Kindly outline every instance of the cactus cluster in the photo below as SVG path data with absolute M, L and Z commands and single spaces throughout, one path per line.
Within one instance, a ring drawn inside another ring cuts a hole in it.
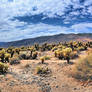
M 2 49 L 0 52 L 0 56 L 1 62 L 9 62 L 9 60 L 11 56 L 10 54 L 5 51 L 5 49 Z
M 19 57 L 21 59 L 37 59 L 38 55 L 38 53 L 45 51 L 50 51 L 54 52 L 55 57 L 60 58 L 58 59 L 63 59 L 67 60 L 68 63 L 70 59 L 74 59 L 74 58 L 78 57 L 78 53 L 81 51 L 87 50 L 88 48 L 92 48 L 92 42 L 85 42 L 73 41 L 69 41 L 71 42 L 67 42 L 55 44 L 51 44 L 45 43 L 41 45 L 37 44 L 35 44 L 32 46 L 23 46 L 18 48 L 16 47 L 0 48 L 0 61 L 3 62 L 9 62 L 11 58 L 15 57 Z M 49 57 L 46 57 L 44 56 L 40 58 L 41 62 L 44 63 L 44 62 L 46 59 L 46 58 L 48 59 Z
M 48 67 L 40 67 L 40 66 L 36 68 L 36 73 L 39 74 L 48 74 L 49 72 L 49 71 Z
M 68 64 L 69 62 L 69 61 L 71 57 L 70 57 L 72 50 L 71 48 L 67 48 L 60 50 L 56 50 L 55 53 L 55 57 L 60 58 L 58 59 L 63 59 L 67 60 Z
M 1 62 L 0 63 L 0 73 L 6 73 L 8 70 L 8 65 Z

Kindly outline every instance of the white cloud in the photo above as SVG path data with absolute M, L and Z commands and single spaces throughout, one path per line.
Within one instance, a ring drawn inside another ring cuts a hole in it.
M 37 25 L 32 24 L 30 25 L 26 25 L 26 27 L 25 28 L 21 30 L 21 28 L 12 28 L 12 31 L 6 32 L 8 31 L 2 32 L 1 31 L 0 37 L 2 37 L 2 39 L 0 39 L 0 41 L 4 41 L 2 40 L 6 41 L 19 40 L 25 38 L 30 38 L 40 36 L 51 35 L 56 34 L 57 31 L 57 35 L 59 33 L 66 33 L 67 31 L 66 32 L 67 28 L 66 27 L 56 26 L 52 26 L 47 24 L 43 24 L 41 23 L 39 24 L 35 24 Z
M 66 7 L 68 7 L 68 5 L 73 5 L 73 6 L 75 9 L 81 7 L 79 8 L 84 8 L 85 10 L 85 5 L 82 4 L 82 6 L 79 2 L 79 0 L 71 0 L 73 1 L 69 0 L 61 0 L 63 1 L 59 0 L 53 0 L 55 1 L 51 0 L 25 0 L 27 1 L 23 0 L 13 0 L 13 2 L 9 2 L 8 0 L 3 0 L 1 1 L 0 2 L 0 10 L 2 17 L 3 15 L 5 16 L 6 14 L 7 18 L 9 15 L 9 17 L 18 16 L 22 16 L 26 14 L 31 14 L 29 13 L 33 14 L 37 14 L 41 13 L 45 14 L 49 16 L 54 16 L 54 14 L 63 15 L 66 10 Z M 84 3 L 88 5 L 92 4 L 92 0 L 86 0 L 86 3 Z M 35 11 L 34 12 L 33 7 L 37 7 L 37 10 Z
M 83 23 L 75 24 L 69 27 L 65 27 L 61 25 L 57 26 L 55 26 L 47 24 L 40 23 L 38 24 L 29 24 L 25 22 L 22 22 L 18 20 L 12 21 L 14 20 L 10 20 L 16 16 L 25 16 L 25 15 L 29 16 L 37 14 L 41 14 L 41 13 L 48 16 L 49 18 L 53 17 L 57 17 L 58 14 L 60 16 L 65 15 L 62 17 L 66 19 L 62 20 L 60 20 L 64 22 L 64 24 L 69 24 L 71 21 L 76 19 L 77 21 L 76 17 L 70 17 L 72 16 L 76 16 L 81 14 L 86 15 L 89 13 L 92 17 L 92 8 L 91 3 L 92 5 L 92 0 L 86 0 L 84 4 L 79 3 L 80 0 L 1 0 L 0 3 L 0 41 L 5 41 L 18 40 L 20 39 L 34 37 L 44 35 L 48 35 L 60 33 L 78 32 L 92 32 L 87 28 L 92 28 L 92 23 Z M 69 12 L 70 6 L 72 6 L 72 10 L 68 15 L 67 12 L 68 10 Z M 84 9 L 80 12 L 79 10 L 75 11 L 77 9 L 79 9 L 80 8 Z M 43 19 L 44 19 L 47 17 L 45 16 Z M 88 6 L 88 8 L 84 7 L 87 6 Z
M 90 28 L 92 30 L 92 23 L 81 23 L 77 24 L 73 25 L 72 24 L 71 29 L 75 30 L 76 33 L 84 32 L 89 33 L 87 32 L 92 32 L 88 29 Z

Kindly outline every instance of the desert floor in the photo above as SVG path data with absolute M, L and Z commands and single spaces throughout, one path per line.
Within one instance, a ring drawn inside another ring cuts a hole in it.
M 55 59 L 52 52 L 45 52 L 42 54 L 46 55 L 50 55 L 51 56 L 51 60 L 46 60 L 44 64 L 41 64 L 39 59 L 37 60 L 21 60 L 21 63 L 17 65 L 9 65 L 10 69 L 9 67 L 9 72 L 5 75 L 0 75 L 0 88 L 1 92 L 92 92 L 92 83 L 84 83 L 77 80 L 73 78 L 72 79 L 71 72 L 73 68 L 76 63 L 77 61 L 78 63 L 78 59 L 71 60 L 71 63 L 69 64 L 66 63 L 66 60 L 58 60 L 56 57 Z M 36 74 L 36 68 L 39 66 L 47 67 L 52 71 L 49 74 L 40 76 L 39 74 Z M 84 51 L 80 53 L 79 58 L 82 57 L 82 58 L 86 56 L 86 51 Z

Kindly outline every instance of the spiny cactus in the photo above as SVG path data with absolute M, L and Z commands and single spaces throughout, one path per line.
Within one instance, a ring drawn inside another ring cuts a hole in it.
M 1 62 L 0 63 L 0 73 L 6 73 L 8 70 L 8 65 Z
M 65 48 L 67 49 L 57 50 L 55 52 L 55 57 L 58 57 L 60 59 L 66 59 L 68 64 L 70 59 L 70 54 L 72 51 L 72 49 L 70 48 Z
M 5 62 L 9 62 L 9 58 L 12 56 L 8 53 L 5 53 L 5 57 L 3 58 L 5 58 Z
M 36 59 L 38 54 L 37 52 L 33 52 L 32 57 L 32 59 Z
M 43 64 L 45 60 L 44 56 L 43 56 L 41 57 L 40 58 L 42 64 Z
M 3 48 L 0 52 L 0 57 L 2 62 L 4 62 L 5 52 L 5 50 Z
M 19 56 L 20 53 L 20 49 L 18 48 L 16 48 L 15 51 Z
M 39 44 L 34 44 L 35 49 L 38 51 L 39 49 Z

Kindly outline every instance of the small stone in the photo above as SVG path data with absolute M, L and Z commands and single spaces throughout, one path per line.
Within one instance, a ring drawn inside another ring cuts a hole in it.
M 77 88 L 74 88 L 74 90 L 77 90 Z
M 58 86 L 57 84 L 56 88 L 60 87 Z

